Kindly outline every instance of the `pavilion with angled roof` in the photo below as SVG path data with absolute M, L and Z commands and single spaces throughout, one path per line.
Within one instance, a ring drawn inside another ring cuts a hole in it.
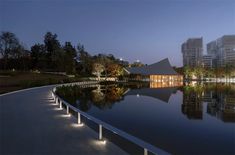
M 128 74 L 137 75 L 141 75 L 146 81 L 146 79 L 151 82 L 156 82 L 160 83 L 164 85 L 164 83 L 170 85 L 178 82 L 182 82 L 183 80 L 183 75 L 178 74 L 173 68 L 170 64 L 168 58 L 167 58 L 153 64 L 140 67 L 133 67 L 125 68 L 125 70 Z M 153 83 L 153 85 L 157 85 L 155 84 Z M 159 87 L 161 87 L 160 85 Z M 151 87 L 151 84 L 150 85 Z

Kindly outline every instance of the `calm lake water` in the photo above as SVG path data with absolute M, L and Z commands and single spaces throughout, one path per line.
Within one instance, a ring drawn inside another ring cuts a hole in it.
M 209 84 L 202 84 L 193 86 L 189 86 L 169 88 L 150 88 L 148 83 L 141 83 L 137 84 L 126 84 L 98 85 L 87 88 L 80 88 L 79 86 L 65 87 L 58 89 L 57 93 L 70 103 L 93 116 L 102 120 L 112 125 L 155 146 L 174 154 L 235 154 L 235 85 Z

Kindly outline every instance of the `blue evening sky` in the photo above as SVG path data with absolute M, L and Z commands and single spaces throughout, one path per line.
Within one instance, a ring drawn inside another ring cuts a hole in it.
M 235 34 L 235 0 L 147 0 L 143 1 L 131 0 L 41 0 L 0 0 L 0 31 L 10 31 L 16 34 L 20 41 L 24 43 L 28 49 L 35 43 L 42 43 L 44 34 L 49 31 L 57 34 L 62 44 L 66 41 L 71 41 L 75 46 L 79 43 L 83 44 L 88 52 L 92 54 L 103 53 L 110 53 L 118 57 L 132 62 L 138 59 L 144 63 L 148 64 L 153 63 L 167 57 L 169 58 L 172 65 L 182 66 L 181 44 L 189 38 L 196 37 L 203 37 L 204 45 L 204 50 L 207 43 L 220 37 L 227 34 Z

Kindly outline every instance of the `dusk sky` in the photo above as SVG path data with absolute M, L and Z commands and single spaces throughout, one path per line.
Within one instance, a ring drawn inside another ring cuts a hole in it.
M 81 1 L 77 0 L 0 0 L 0 31 L 11 31 L 25 44 L 28 49 L 35 43 L 43 43 L 43 37 L 48 30 L 57 34 L 62 45 L 66 41 L 71 41 L 75 46 L 79 43 L 83 44 L 88 52 L 92 54 L 103 53 L 110 53 L 119 58 L 133 62 L 137 59 L 144 63 L 149 64 L 156 62 L 164 58 L 168 57 L 172 65 L 182 66 L 181 44 L 189 38 L 198 37 L 203 37 L 204 47 L 204 53 L 206 52 L 205 48 L 207 43 L 220 37 L 227 34 L 235 34 L 235 0 L 160 0 L 145 1 L 125 0 L 85 0 Z

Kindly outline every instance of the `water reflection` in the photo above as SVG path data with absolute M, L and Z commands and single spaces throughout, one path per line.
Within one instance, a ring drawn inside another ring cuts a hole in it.
M 80 109 L 84 111 L 88 111 L 93 105 L 103 110 L 112 108 L 114 104 L 117 104 L 128 96 L 134 95 L 138 97 L 145 96 L 162 101 L 168 104 L 170 97 L 178 91 L 182 91 L 182 98 L 181 111 L 188 119 L 192 119 L 203 120 L 203 106 L 206 106 L 206 110 L 207 114 L 215 117 L 225 122 L 235 122 L 235 85 L 211 84 L 199 84 L 189 85 L 182 87 L 168 87 L 162 88 L 163 84 L 159 89 L 152 86 L 159 86 L 159 84 L 145 83 L 130 83 L 128 84 L 123 84 L 101 85 L 91 85 L 90 87 L 81 89 L 79 86 L 65 87 L 60 87 L 57 92 L 61 96 L 66 99 L 69 103 L 73 104 Z
M 133 89 L 129 90 L 125 95 L 127 96 L 129 95 L 146 96 L 154 98 L 162 101 L 166 103 L 168 103 L 171 96 L 171 95 L 176 93 L 177 89 L 177 88 L 172 87 L 174 88 L 149 88 Z
M 84 88 L 79 87 L 81 86 L 63 86 L 58 88 L 57 90 L 57 94 L 62 97 L 70 103 L 74 105 L 80 109 L 84 111 L 88 111 L 92 106 L 93 105 L 101 109 L 108 109 L 112 108 L 113 104 L 123 100 L 123 96 L 129 88 L 125 87 L 116 85 L 89 85 L 91 86 Z
M 76 107 L 105 122 L 162 149 L 174 154 L 234 154 L 234 135 L 235 123 L 235 85 L 211 84 L 197 84 L 177 87 L 171 87 L 151 88 L 154 84 L 142 82 L 143 83 L 128 83 L 105 85 L 90 85 L 83 89 L 79 86 L 65 87 L 60 87 L 57 91 L 58 95 L 62 97 Z
M 235 87 L 234 85 L 214 84 L 197 84 L 199 85 L 189 86 L 185 86 L 183 90 L 183 96 L 182 113 L 186 115 L 189 119 L 203 119 L 203 104 L 206 104 L 206 112 L 210 115 L 222 120 L 222 121 L 227 122 L 235 122 Z

